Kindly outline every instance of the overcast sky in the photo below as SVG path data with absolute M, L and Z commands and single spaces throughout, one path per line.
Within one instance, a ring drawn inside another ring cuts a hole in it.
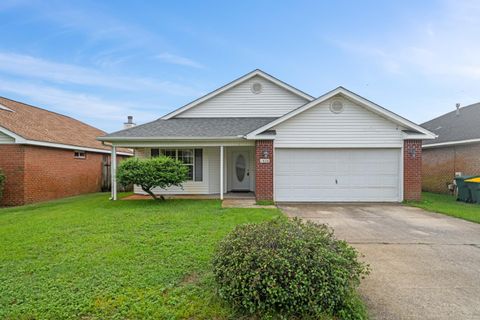
M 107 131 L 120 129 L 127 116 L 132 114 L 137 124 L 151 121 L 246 73 L 259 68 L 315 97 L 341 85 L 419 124 L 453 109 L 456 102 L 466 105 L 480 101 L 480 1 L 277 1 L 93 1 L 1 0 L 0 8 L 0 95 L 69 115 Z

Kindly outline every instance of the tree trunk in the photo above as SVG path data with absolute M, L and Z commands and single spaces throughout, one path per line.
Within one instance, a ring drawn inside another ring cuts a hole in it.
M 162 196 L 164 195 L 160 195 L 160 197 L 158 197 L 148 188 L 146 188 L 142 187 L 142 190 L 149 194 L 154 200 L 164 200 L 166 199 Z

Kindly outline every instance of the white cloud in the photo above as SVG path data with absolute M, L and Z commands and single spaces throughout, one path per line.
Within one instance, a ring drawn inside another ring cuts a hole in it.
M 176 55 L 166 52 L 159 54 L 154 57 L 168 63 L 184 66 L 196 68 L 203 68 L 205 67 L 201 64 L 188 58 Z
M 476 1 L 445 1 L 437 14 L 427 19 L 418 19 L 419 23 L 408 30 L 403 30 L 388 35 L 388 39 L 395 39 L 394 43 L 380 39 L 376 41 L 357 43 L 350 41 L 339 41 L 335 43 L 344 50 L 373 59 L 373 61 L 383 67 L 387 72 L 400 73 L 420 73 L 428 77 L 449 81 L 460 78 L 475 81 L 480 80 L 480 59 L 477 58 L 480 51 L 480 23 L 480 3 Z
M 176 83 L 170 81 L 139 77 L 128 77 L 109 74 L 96 69 L 83 67 L 75 65 L 54 62 L 26 55 L 11 53 L 0 52 L 0 71 L 19 76 L 41 79 L 47 81 L 59 83 L 68 83 L 96 87 L 104 87 L 108 88 L 132 91 L 157 91 L 175 95 L 187 96 L 198 95 L 199 91 L 184 85 Z
M 90 94 L 85 94 L 68 91 L 49 86 L 0 79 L 0 92 L 8 92 L 25 97 L 34 102 L 40 106 L 44 106 L 50 110 L 70 115 L 80 120 L 87 118 L 99 121 L 102 125 L 102 129 L 109 131 L 119 130 L 127 115 L 133 115 L 138 123 L 150 121 L 159 117 L 157 113 L 148 112 L 137 109 L 138 103 L 131 103 L 124 101 L 109 101 Z

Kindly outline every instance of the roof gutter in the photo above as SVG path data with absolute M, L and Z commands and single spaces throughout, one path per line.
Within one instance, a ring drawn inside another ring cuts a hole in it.
M 17 144 L 32 145 L 46 147 L 56 148 L 72 150 L 79 150 L 92 152 L 109 154 L 111 152 L 108 150 L 106 150 L 88 147 L 83 146 L 71 145 L 59 143 L 43 141 L 31 140 L 27 139 L 5 128 L 0 126 L 0 132 L 5 134 L 13 138 L 15 142 L 13 143 Z M 118 152 L 118 154 L 132 156 L 132 153 Z
M 193 137 L 175 137 L 169 136 L 147 137 L 98 137 L 97 140 L 105 142 L 126 141 L 124 142 L 131 141 L 179 141 L 202 140 L 207 140 L 211 141 L 220 140 L 243 140 L 245 136 L 241 135 L 236 136 L 231 136 L 209 137 L 201 137 L 197 136 Z

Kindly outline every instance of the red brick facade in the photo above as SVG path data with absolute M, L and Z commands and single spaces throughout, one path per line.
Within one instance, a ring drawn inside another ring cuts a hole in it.
M 10 144 L 12 145 L 0 145 L 0 168 L 6 176 L 5 186 L 3 192 L 3 196 L 0 200 L 0 206 L 3 205 L 15 206 L 24 204 L 24 155 L 25 147 L 22 145 Z
M 404 140 L 404 153 L 403 157 L 404 163 L 404 200 L 421 200 L 422 178 L 422 140 Z
M 271 201 L 273 200 L 273 157 L 273 140 L 256 140 L 256 155 L 255 160 L 256 164 L 255 181 L 256 189 L 255 194 L 258 201 L 266 200 Z M 268 154 L 269 163 L 261 163 L 259 159 L 265 159 L 264 154 L 266 152 Z
M 480 175 L 480 143 L 437 148 L 423 149 L 422 171 L 423 175 L 422 182 L 422 187 L 424 191 L 440 193 L 448 193 L 448 184 L 452 183 L 456 172 L 460 172 L 465 175 Z
M 74 150 L 22 145 L 0 145 L 0 167 L 6 174 L 6 184 L 3 198 L 0 204 L 8 206 L 20 205 L 71 196 L 80 194 L 100 191 L 101 187 L 102 167 L 102 160 L 105 154 L 86 152 L 86 159 L 74 159 Z

